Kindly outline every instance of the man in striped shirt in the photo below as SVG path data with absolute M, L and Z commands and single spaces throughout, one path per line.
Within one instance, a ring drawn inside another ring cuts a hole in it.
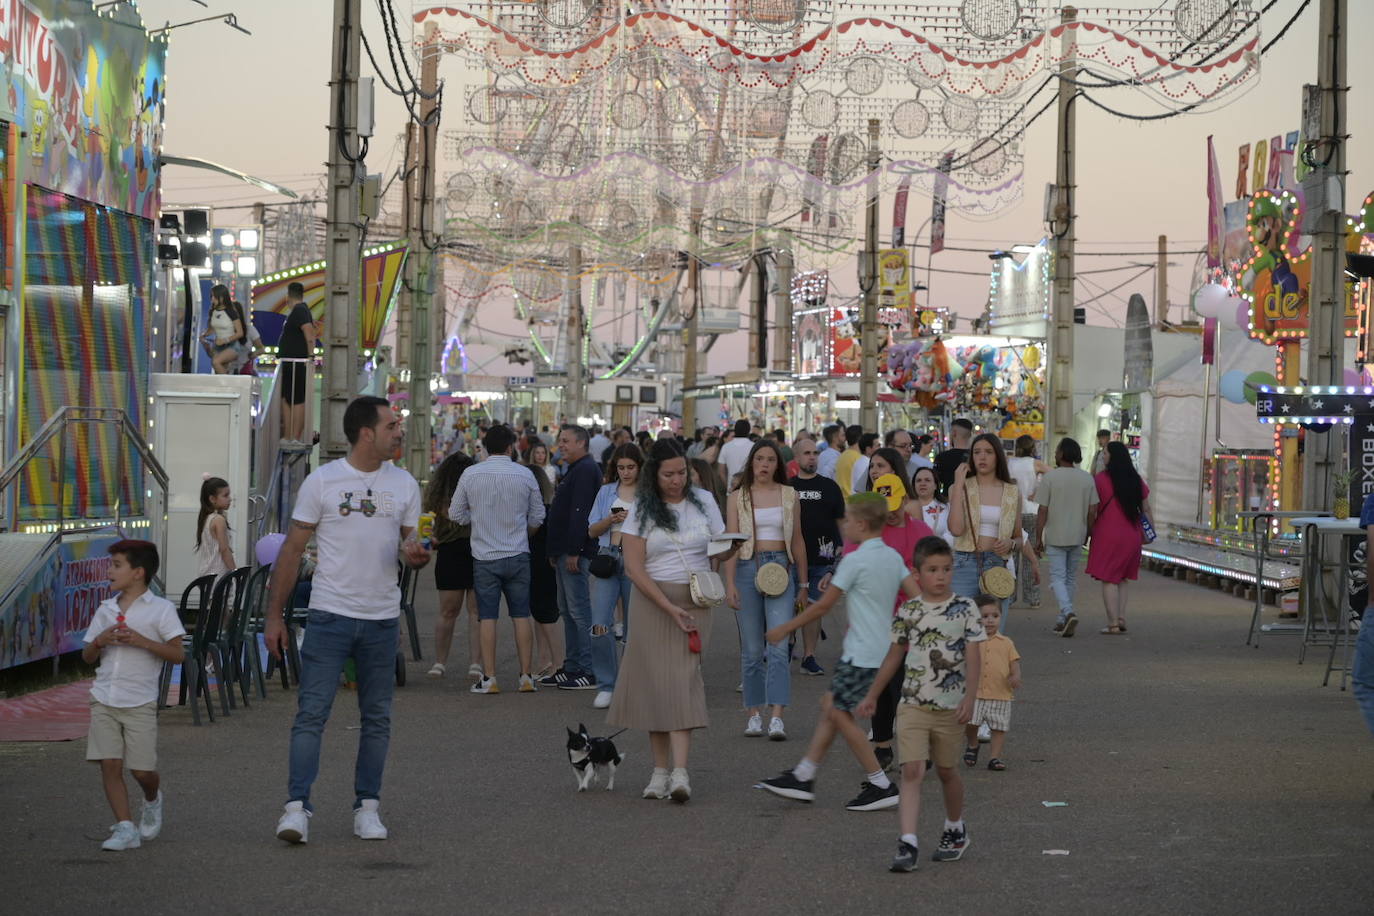
M 514 626 L 520 667 L 519 692 L 533 692 L 532 663 L 533 631 L 530 619 L 530 587 L 531 577 L 529 537 L 544 520 L 545 508 L 538 484 L 530 469 L 512 461 L 517 437 L 507 426 L 493 426 L 482 439 L 488 458 L 464 471 L 451 501 L 448 518 L 460 525 L 470 524 L 474 571 L 474 589 L 477 597 L 484 676 L 470 689 L 476 694 L 500 693 L 495 677 L 496 625 L 503 593 Z

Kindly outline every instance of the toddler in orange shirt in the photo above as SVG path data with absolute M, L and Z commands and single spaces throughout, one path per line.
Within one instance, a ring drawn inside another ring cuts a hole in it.
M 1001 611 L 999 599 L 986 595 L 979 595 L 975 600 L 980 612 L 981 620 L 987 639 L 978 645 L 981 656 L 981 669 L 972 719 L 966 727 L 966 749 L 962 761 L 969 767 L 976 766 L 979 756 L 978 729 L 985 723 L 991 731 L 989 770 L 1002 771 L 1007 768 L 1002 756 L 1006 734 L 1009 729 L 1014 691 L 1022 686 L 1019 655 L 1012 640 L 999 632 Z

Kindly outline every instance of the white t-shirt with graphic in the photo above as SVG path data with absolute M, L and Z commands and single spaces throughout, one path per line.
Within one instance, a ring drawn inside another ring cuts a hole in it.
M 400 598 L 397 567 L 402 527 L 417 528 L 421 502 L 419 486 L 410 474 L 387 461 L 375 472 L 363 474 L 344 458 L 333 461 L 309 475 L 300 487 L 292 518 L 316 526 L 318 559 L 309 607 L 353 618 L 380 620 L 400 616 Z

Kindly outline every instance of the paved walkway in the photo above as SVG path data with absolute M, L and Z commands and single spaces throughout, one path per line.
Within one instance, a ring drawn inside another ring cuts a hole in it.
M 795 762 L 804 749 L 825 679 L 796 677 L 786 744 L 742 737 L 734 627 L 722 612 L 705 664 L 713 726 L 693 745 L 693 800 L 685 807 L 638 798 L 651 765 L 645 736 L 627 733 L 617 742 L 630 758 L 616 791 L 578 794 L 564 753 L 565 725 L 599 723 L 590 692 L 470 696 L 465 679 L 427 680 L 428 662 L 410 664 L 410 684 L 398 692 L 383 811 L 393 839 L 369 844 L 351 838 L 351 771 L 357 713 L 343 692 L 326 743 L 310 845 L 287 849 L 271 835 L 284 794 L 287 733 L 295 699 L 281 693 L 210 727 L 193 728 L 184 709 L 163 714 L 161 744 L 168 822 L 161 839 L 124 855 L 99 851 L 110 820 L 95 769 L 83 761 L 84 742 L 0 745 L 0 794 L 5 812 L 3 910 L 18 914 L 50 909 L 150 914 L 212 909 L 217 912 L 576 913 L 899 913 L 931 903 L 964 913 L 1369 913 L 1374 894 L 1368 854 L 1374 847 L 1374 746 L 1349 693 L 1320 687 L 1320 665 L 1297 666 L 1295 639 L 1272 636 L 1257 650 L 1243 645 L 1249 610 L 1243 601 L 1146 573 L 1133 594 L 1129 637 L 1097 636 L 1098 597 L 1088 582 L 1081 636 L 1065 641 L 1048 633 L 1051 611 L 1014 611 L 1009 629 L 1023 656 L 1026 685 L 1017 701 L 1005 772 L 967 771 L 971 848 L 963 861 L 941 865 L 924 860 L 912 876 L 886 873 L 896 834 L 896 812 L 856 814 L 842 810 L 862 776 L 841 746 L 820 773 L 817 802 L 809 807 L 764 795 L 751 785 Z M 939 840 L 939 791 L 933 776 L 926 783 L 920 835 L 925 856 Z M 502 686 L 515 687 L 509 631 L 501 652 Z M 421 621 L 432 621 L 434 593 L 421 591 Z M 839 648 L 835 639 L 823 644 L 822 663 L 831 665 Z

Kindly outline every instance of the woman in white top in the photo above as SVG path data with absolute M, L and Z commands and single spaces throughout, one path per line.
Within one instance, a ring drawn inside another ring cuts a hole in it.
M 1007 567 L 1009 559 L 1022 543 L 1021 494 L 1009 473 L 1000 440 L 994 434 L 984 433 L 975 439 L 970 450 L 970 460 L 956 469 L 950 493 L 948 528 L 956 538 L 952 586 L 954 594 L 966 597 L 977 595 L 981 590 L 979 583 L 982 572 L 993 566 Z M 1003 600 L 1002 631 L 1006 630 L 1008 601 Z
M 949 507 L 937 497 L 938 483 L 932 467 L 923 466 L 918 468 L 913 480 L 914 497 L 908 505 L 908 511 L 920 518 L 931 528 L 935 535 L 947 541 L 953 547 L 955 538 L 948 528 Z
M 728 496 L 726 511 L 726 531 L 746 535 L 736 556 L 725 562 L 723 576 L 728 604 L 736 610 L 741 644 L 742 687 L 748 715 L 745 736 L 764 735 L 761 706 L 770 705 L 770 719 L 767 732 L 770 740 L 786 740 L 783 710 L 790 702 L 790 662 L 787 644 L 768 644 L 764 637 L 767 630 L 783 625 L 795 615 L 795 582 L 808 582 L 807 555 L 797 511 L 797 492 L 788 484 L 781 451 L 775 439 L 766 438 L 753 445 L 739 476 L 739 486 Z M 769 594 L 760 589 L 759 574 L 777 573 L 779 566 L 785 575 L 776 577 L 779 590 Z
M 1007 460 L 1008 469 L 1012 478 L 1017 484 L 1022 496 L 1022 526 L 1025 533 L 1025 542 L 1029 543 L 1033 538 L 1037 523 L 1038 505 L 1030 499 L 1036 489 L 1040 475 L 1046 473 L 1051 469 L 1035 456 L 1036 440 L 1029 435 L 1022 435 L 1015 440 L 1015 455 Z M 1038 584 L 1031 575 L 1018 577 L 1022 601 L 1034 609 L 1040 606 L 1040 593 Z
M 699 656 L 708 647 L 712 610 L 698 607 L 691 601 L 690 576 L 713 565 L 707 551 L 710 540 L 724 531 L 724 524 L 709 492 L 688 487 L 687 459 L 674 441 L 664 440 L 652 444 L 641 474 L 635 502 L 621 527 L 623 562 L 634 587 L 630 607 L 630 629 L 635 636 L 627 644 L 607 718 L 608 725 L 648 731 L 655 769 L 643 797 L 687 802 L 691 793 L 687 770 L 691 730 L 708 726 L 708 719 Z
M 209 327 L 202 337 L 208 341 L 212 341 L 212 364 L 215 374 L 227 374 L 235 363 L 248 352 L 249 339 L 245 327 L 246 323 L 241 306 L 232 300 L 227 287 L 223 285 L 215 285 L 211 290 L 212 309 L 209 318 Z
M 527 451 L 526 463 L 542 472 L 547 478 L 551 486 L 557 486 L 557 467 L 550 463 L 548 447 L 541 442 L 536 442 Z
M 613 629 L 618 603 L 627 615 L 631 597 L 631 583 L 622 559 L 623 523 L 636 499 L 637 487 L 644 458 L 637 445 L 626 443 L 615 448 L 607 465 L 604 485 L 598 493 L 588 516 L 590 536 L 599 540 L 599 557 L 593 564 L 594 569 L 604 562 L 611 571 L 609 575 L 590 575 L 592 666 L 599 689 L 592 706 L 602 710 L 610 705 L 614 692 L 618 667 L 616 640 Z
M 219 576 L 236 568 L 228 536 L 229 529 L 225 513 L 231 504 L 232 500 L 229 484 L 223 479 L 208 475 L 204 477 L 200 493 L 200 510 L 197 525 L 196 552 L 198 563 L 197 577 L 208 575 Z

